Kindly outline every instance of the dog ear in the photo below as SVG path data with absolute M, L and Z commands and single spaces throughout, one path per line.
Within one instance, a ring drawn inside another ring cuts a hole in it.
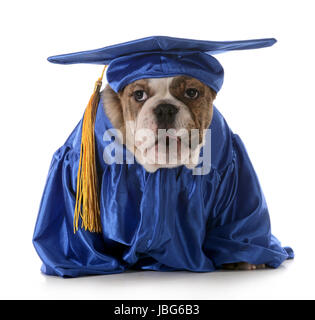
M 210 87 L 211 97 L 212 95 L 212 100 L 215 100 L 217 93 L 211 88 Z
M 125 88 L 125 87 L 121 89 L 120 89 L 117 94 L 119 98 L 122 98 Z
M 118 94 L 107 84 L 103 91 L 102 90 L 101 96 L 103 100 L 104 110 L 106 114 L 114 128 L 122 130 L 124 126 L 124 121 L 123 110 L 119 94 Z

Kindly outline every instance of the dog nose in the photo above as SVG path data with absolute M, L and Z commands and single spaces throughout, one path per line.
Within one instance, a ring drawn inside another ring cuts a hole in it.
M 175 119 L 175 117 L 178 111 L 178 108 L 175 106 L 171 104 L 160 104 L 154 109 L 154 113 L 156 117 L 159 127 L 162 126 L 166 126 L 173 123 Z

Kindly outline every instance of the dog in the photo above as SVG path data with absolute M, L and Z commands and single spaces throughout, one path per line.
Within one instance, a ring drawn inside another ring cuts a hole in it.
M 133 153 L 137 161 L 149 172 L 154 172 L 160 168 L 170 168 L 182 165 L 192 168 L 196 165 L 196 160 L 205 141 L 204 132 L 211 124 L 213 113 L 213 103 L 216 97 L 215 91 L 197 79 L 187 76 L 173 76 L 175 77 L 139 79 L 127 85 L 116 94 L 108 84 L 101 94 L 105 111 L 114 128 L 118 129 L 122 134 L 122 142 Z M 256 265 L 241 261 L 238 263 L 224 264 L 223 268 L 229 270 L 252 270 L 266 268 L 266 264 Z M 199 134 L 192 137 L 193 130 Z

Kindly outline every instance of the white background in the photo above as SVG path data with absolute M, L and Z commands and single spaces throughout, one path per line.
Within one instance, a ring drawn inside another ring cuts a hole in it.
M 99 299 L 290 299 L 315 298 L 314 251 L 315 215 L 314 208 L 315 186 L 314 161 L 314 94 L 314 41 L 314 1 L 221 1 L 182 0 L 136 1 L 55 1 L 1 1 L 0 8 L 0 79 L 1 83 L 0 136 L 1 141 L 0 172 L 0 298 L 5 299 Z M 293 246 L 297 259 L 284 263 L 279 269 L 262 271 L 199 273 L 179 272 L 171 273 L 139 272 L 74 279 L 64 279 L 45 276 L 40 273 L 40 261 L 32 245 L 32 236 L 42 192 L 53 152 L 63 143 L 82 116 L 95 82 L 102 70 L 102 66 L 84 65 L 61 66 L 50 64 L 46 61 L 47 56 L 96 48 L 151 35 L 161 35 L 208 40 L 236 40 L 275 36 L 279 42 L 271 48 L 225 53 L 217 57 L 225 69 L 225 82 L 215 104 L 226 118 L 232 130 L 240 135 L 244 142 L 257 172 L 269 206 L 273 232 L 283 244 Z

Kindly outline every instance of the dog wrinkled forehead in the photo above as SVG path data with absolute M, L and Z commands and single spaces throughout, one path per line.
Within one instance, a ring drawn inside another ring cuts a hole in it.
M 180 75 L 182 76 L 178 76 L 159 78 L 145 78 L 137 80 L 127 85 L 119 90 L 120 95 L 124 94 L 131 95 L 138 90 L 142 90 L 146 92 L 150 98 L 155 95 L 163 96 L 167 96 L 171 95 L 174 97 L 177 92 L 183 91 L 187 88 L 196 88 L 199 92 L 203 94 L 207 88 L 215 95 L 215 91 L 202 82 L 195 78 L 188 76 Z

